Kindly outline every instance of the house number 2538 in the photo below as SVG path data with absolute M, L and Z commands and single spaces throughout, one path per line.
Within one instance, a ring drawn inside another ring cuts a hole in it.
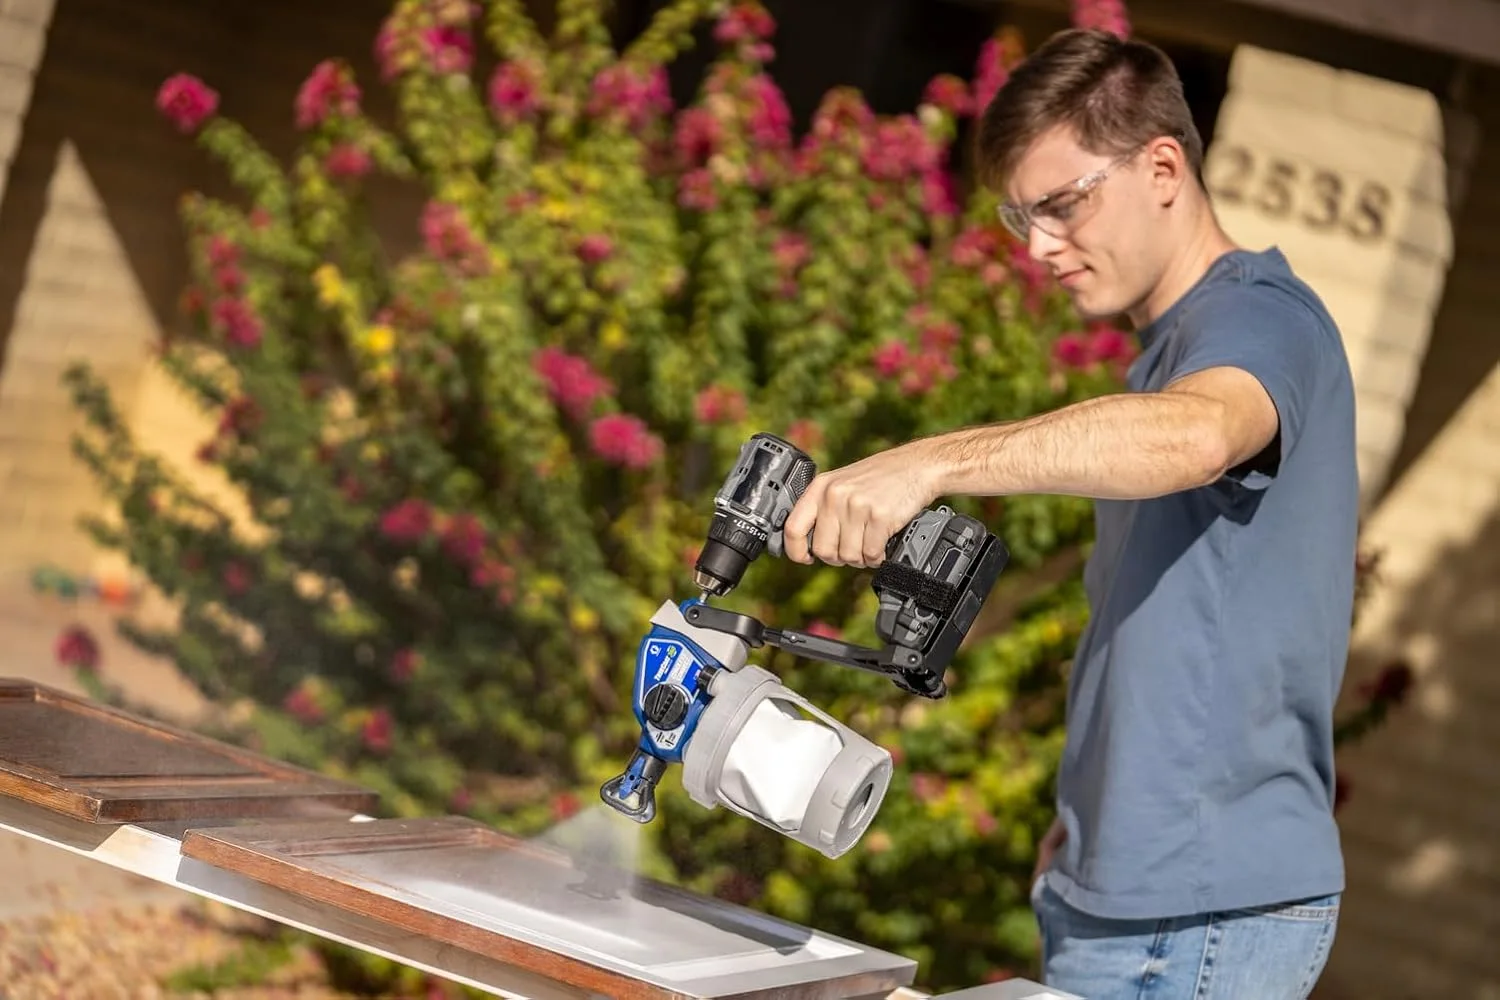
M 1316 232 L 1342 231 L 1358 242 L 1377 242 L 1385 235 L 1392 196 L 1389 187 L 1374 181 L 1352 180 L 1334 170 L 1298 162 L 1271 154 L 1259 154 L 1241 146 L 1231 146 L 1215 151 L 1215 169 L 1206 177 L 1211 195 L 1221 204 L 1251 207 L 1271 219 L 1295 219 Z

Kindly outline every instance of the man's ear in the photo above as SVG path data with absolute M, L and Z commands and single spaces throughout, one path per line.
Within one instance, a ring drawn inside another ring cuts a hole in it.
M 1174 137 L 1163 136 L 1151 141 L 1146 150 L 1147 161 L 1153 186 L 1159 192 L 1161 204 L 1168 205 L 1175 201 L 1191 174 L 1190 166 L 1184 149 Z

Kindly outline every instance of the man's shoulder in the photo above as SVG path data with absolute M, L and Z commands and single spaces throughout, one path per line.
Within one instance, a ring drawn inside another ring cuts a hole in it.
M 1213 280 L 1206 283 L 1194 304 L 1192 319 L 1200 323 L 1221 321 L 1226 318 L 1241 322 L 1259 319 L 1283 324 L 1288 322 L 1315 328 L 1337 336 L 1337 326 L 1318 292 L 1296 272 L 1279 249 L 1273 247 L 1260 251 L 1236 250 L 1227 255 L 1226 266 L 1218 269 Z

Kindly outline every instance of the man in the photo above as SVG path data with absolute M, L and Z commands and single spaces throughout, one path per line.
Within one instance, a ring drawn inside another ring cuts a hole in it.
M 1085 574 L 1092 615 L 1071 667 L 1067 746 L 1059 770 L 1056 821 L 1041 846 L 1034 892 L 1048 985 L 1094 1000 L 1278 1000 L 1308 996 L 1333 940 L 1343 883 L 1341 847 L 1333 815 L 1332 707 L 1342 680 L 1351 616 L 1358 504 L 1352 383 L 1339 333 L 1316 295 L 1292 273 L 1281 252 L 1238 249 L 1219 227 L 1201 182 L 1202 148 L 1172 63 L 1156 47 L 1076 29 L 1054 37 L 1018 68 L 983 115 L 975 144 L 984 180 L 1006 195 L 1001 218 L 1051 270 L 1085 317 L 1128 317 L 1142 345 L 1124 391 L 1028 419 L 920 439 L 817 477 L 785 523 L 788 555 L 799 562 L 878 566 L 890 535 L 940 496 L 1063 493 L 1096 498 L 1096 544 Z

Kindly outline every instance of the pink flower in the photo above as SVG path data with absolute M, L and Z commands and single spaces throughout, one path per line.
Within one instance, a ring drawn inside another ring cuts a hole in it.
M 938 168 L 929 171 L 923 176 L 922 186 L 924 209 L 930 216 L 943 217 L 954 217 L 959 213 L 959 207 L 954 178 L 946 169 Z
M 319 63 L 301 86 L 295 99 L 294 106 L 297 128 L 304 130 L 318 126 L 331 116 L 352 117 L 359 112 L 360 91 L 349 70 L 338 61 L 330 59 Z
M 340 143 L 331 148 L 324 161 L 324 168 L 330 176 L 341 179 L 361 177 L 367 173 L 371 164 L 370 156 L 362 149 L 350 143 Z
M 911 353 L 907 344 L 901 341 L 887 341 L 874 351 L 873 359 L 876 370 L 883 377 L 890 378 L 900 373 L 906 366 L 910 359 Z
M 55 657 L 62 666 L 88 671 L 97 669 L 100 657 L 100 650 L 97 642 L 90 631 L 82 625 L 72 625 L 60 634 L 55 645 Z
M 1130 33 L 1130 26 L 1124 4 L 1121 0 L 1073 0 L 1071 14 L 1072 22 L 1076 27 L 1099 29 L 1113 34 L 1121 38 L 1127 38 Z
M 542 379 L 553 402 L 575 419 L 582 419 L 595 401 L 607 395 L 613 389 L 610 381 L 594 370 L 587 359 L 569 354 L 553 345 L 540 350 L 534 358 L 534 369 Z
M 952 74 L 941 74 L 930 81 L 923 95 L 923 102 L 941 108 L 955 116 L 967 115 L 972 109 L 972 101 L 967 83 Z
M 587 109 L 590 115 L 601 118 L 618 116 L 632 129 L 640 129 L 655 116 L 670 111 L 672 102 L 665 70 L 658 66 L 645 75 L 626 63 L 616 63 L 602 69 L 592 81 L 590 98 Z
M 925 351 L 940 352 L 947 352 L 957 345 L 961 338 L 961 332 L 957 324 L 949 320 L 938 320 L 925 325 L 922 329 L 920 337 L 921 345 Z
M 487 535 L 483 526 L 475 516 L 464 511 L 450 518 L 442 533 L 442 544 L 444 549 L 451 558 L 466 566 L 477 563 L 487 541 Z
M 710 171 L 704 167 L 684 173 L 679 180 L 678 202 L 682 207 L 706 212 L 712 210 L 717 204 L 717 195 L 714 185 L 714 179 Z
M 867 175 L 878 180 L 899 180 L 924 173 L 936 167 L 938 150 L 915 119 L 908 115 L 879 124 L 864 151 L 862 161 Z
M 409 544 L 420 541 L 427 536 L 432 526 L 433 519 L 430 507 L 423 500 L 412 498 L 400 502 L 386 511 L 379 520 L 379 532 L 392 542 Z
M 715 40 L 726 44 L 744 41 L 764 41 L 773 36 L 776 29 L 776 22 L 770 13 L 757 2 L 741 2 L 729 9 L 716 25 L 714 33 Z
M 620 413 L 598 417 L 590 426 L 590 442 L 595 454 L 606 461 L 632 469 L 645 468 L 659 459 L 664 451 L 664 445 L 660 438 L 651 433 L 643 421 L 632 415 Z
M 215 233 L 208 239 L 205 252 L 209 262 L 215 268 L 227 267 L 237 264 L 240 259 L 240 251 L 236 244 L 222 234 Z
M 1128 336 L 1123 331 L 1110 327 L 1101 327 L 1093 331 L 1090 344 L 1090 350 L 1093 357 L 1101 361 L 1117 361 L 1129 359 L 1135 351 Z
M 474 273 L 482 272 L 485 265 L 484 247 L 469 228 L 457 207 L 443 202 L 431 201 L 425 207 L 420 225 L 424 242 L 429 252 L 435 257 L 458 264 L 467 271 Z
M 677 116 L 674 137 L 674 144 L 681 159 L 686 165 L 699 166 L 706 162 L 717 150 L 722 139 L 722 125 L 705 107 L 691 107 L 685 109 Z
M 993 258 L 998 248 L 998 238 L 992 229 L 981 227 L 968 227 L 955 238 L 951 250 L 951 256 L 954 263 L 964 267 L 979 267 Z
M 390 677 L 398 683 L 406 683 L 414 677 L 421 663 L 421 655 L 414 650 L 408 648 L 404 648 L 395 652 L 390 665 Z
M 785 436 L 788 441 L 805 451 L 810 452 L 815 450 L 823 444 L 823 432 L 821 427 L 815 420 L 803 419 L 794 422 L 787 427 Z
M 821 637 L 833 639 L 838 639 L 842 632 L 836 627 L 826 622 L 819 620 L 814 620 L 804 629 L 808 634 Z
M 508 61 L 499 65 L 492 76 L 488 91 L 489 106 L 496 119 L 504 124 L 514 125 L 526 119 L 540 106 L 539 86 L 541 70 L 531 61 Z
M 810 256 L 809 242 L 802 235 L 794 232 L 781 232 L 773 242 L 772 253 L 779 268 L 787 272 L 794 272 L 807 262 Z
M 383 81 L 390 82 L 398 76 L 400 71 L 399 49 L 400 43 L 393 18 L 388 18 L 382 25 L 376 37 L 373 49 L 375 58 Z
M 751 141 L 761 149 L 782 149 L 790 147 L 792 138 L 792 115 L 783 93 L 771 77 L 762 73 L 751 78 L 745 86 L 749 104 L 748 129 Z
M 579 242 L 576 249 L 577 254 L 585 263 L 596 264 L 608 259 L 613 254 L 613 243 L 607 235 L 595 233 L 584 236 Z
M 1016 43 L 1013 38 L 1003 35 L 988 39 L 981 48 L 976 67 L 976 78 L 973 85 L 973 112 L 977 115 L 982 115 L 997 93 L 1007 80 L 1011 69 L 1020 60 L 1020 54 L 1015 51 Z
M 746 412 L 746 403 L 744 395 L 739 390 L 719 385 L 711 385 L 700 391 L 695 400 L 695 414 L 700 422 L 708 424 L 731 422 L 743 419 Z
M 185 135 L 197 131 L 205 121 L 216 113 L 220 96 L 198 78 L 189 74 L 179 73 L 168 78 L 159 89 L 156 100 L 156 108 Z
M 1094 361 L 1088 337 L 1081 332 L 1061 334 L 1053 344 L 1052 355 L 1055 361 L 1065 368 L 1080 369 L 1088 367 Z
M 301 722 L 311 724 L 322 721 L 325 714 L 324 710 L 318 702 L 310 685 L 305 680 L 284 698 L 282 708 Z
M 439 74 L 455 74 L 467 72 L 472 64 L 474 48 L 473 41 L 469 34 L 460 27 L 449 25 L 427 29 L 422 35 L 423 47 L 432 70 Z
M 260 344 L 262 333 L 261 322 L 245 300 L 237 298 L 221 298 L 213 305 L 213 321 L 215 326 L 225 337 L 227 341 L 239 347 L 252 348 Z
M 956 369 L 946 352 L 926 350 L 916 356 L 909 368 L 902 373 L 900 385 L 903 392 L 908 395 L 916 395 L 930 391 L 940 381 L 946 381 L 956 376 Z

